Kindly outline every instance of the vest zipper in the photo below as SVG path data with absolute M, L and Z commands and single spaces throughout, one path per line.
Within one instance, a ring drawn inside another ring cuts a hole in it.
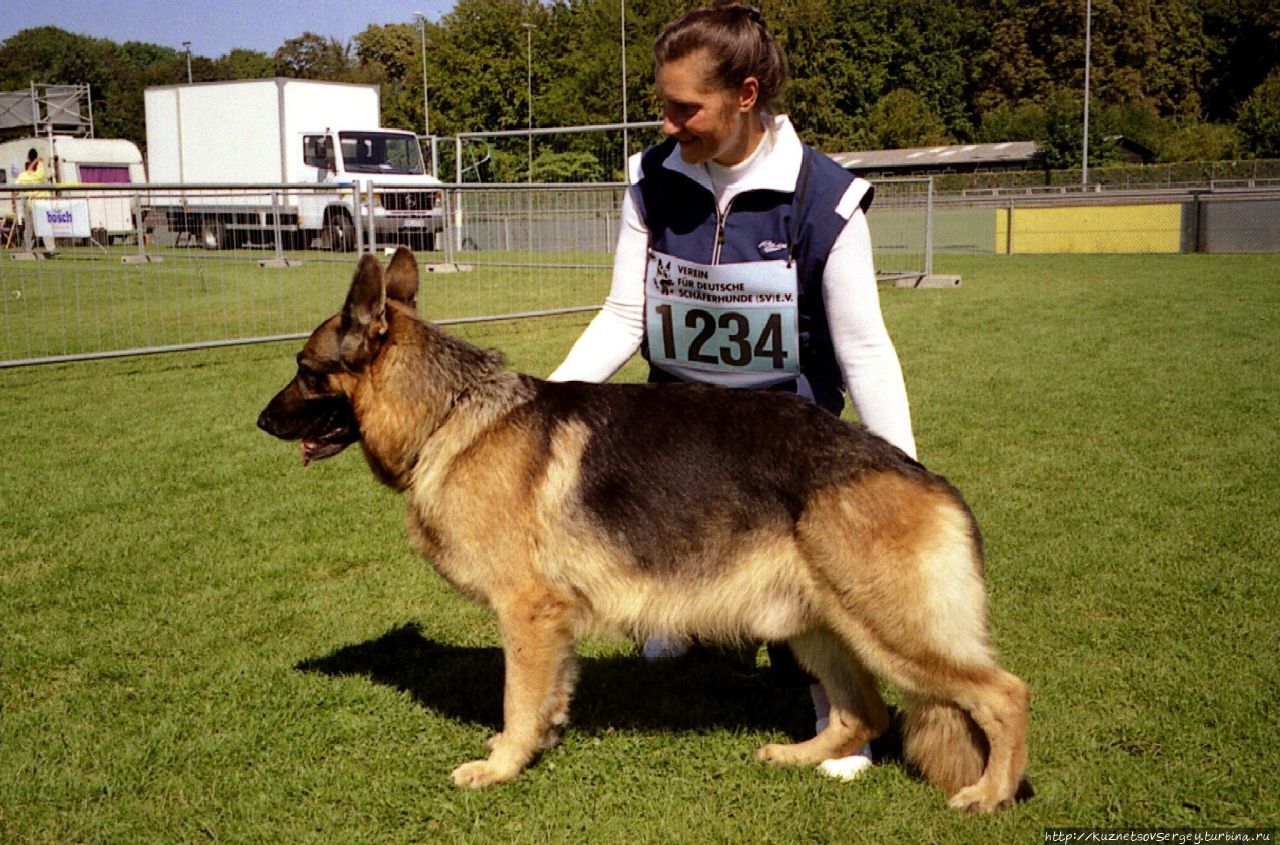
M 713 250 L 712 258 L 710 263 L 714 266 L 720 264 L 721 251 L 724 241 L 724 227 L 735 196 L 731 199 L 722 214 L 717 203 L 716 206 L 716 212 L 717 220 L 715 240 Z

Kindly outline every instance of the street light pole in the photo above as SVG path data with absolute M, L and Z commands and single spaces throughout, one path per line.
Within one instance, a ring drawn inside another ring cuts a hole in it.
M 1088 185 L 1089 137 L 1089 112 L 1091 53 L 1091 0 L 1086 0 L 1085 66 L 1084 75 L 1084 104 L 1082 154 L 1082 185 Z
M 421 32 L 421 41 L 423 76 L 424 116 L 424 129 L 427 136 L 431 135 L 429 115 L 429 93 L 427 71 L 426 28 L 427 18 L 422 12 L 418 11 L 413 13 L 419 21 Z
M 185 48 L 186 56 L 186 64 L 188 80 L 188 84 L 192 83 L 191 47 L 192 42 L 190 41 L 183 41 L 181 45 Z
M 527 178 L 528 182 L 532 183 L 532 81 L 532 66 L 531 62 L 532 48 L 532 32 L 537 26 L 529 22 L 521 25 L 526 29 L 527 37 L 527 101 L 528 123 L 528 171 Z
M 627 125 L 628 121 L 627 86 L 626 45 L 625 10 L 625 0 L 620 0 L 620 35 L 621 57 L 622 87 L 623 150 L 623 169 L 625 175 L 629 154 L 629 142 Z

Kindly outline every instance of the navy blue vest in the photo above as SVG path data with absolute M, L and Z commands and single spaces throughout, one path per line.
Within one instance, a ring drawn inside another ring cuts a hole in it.
M 843 381 L 831 341 L 822 294 L 822 278 L 830 251 L 847 220 L 834 210 L 855 178 L 827 156 L 806 145 L 795 193 L 757 189 L 735 196 L 725 217 L 719 262 L 723 264 L 786 258 L 786 252 L 775 251 L 779 245 L 788 245 L 798 266 L 799 322 L 802 373 L 810 383 L 816 403 L 838 415 L 843 406 Z M 663 167 L 664 161 L 676 152 L 673 138 L 642 153 L 640 179 L 637 183 L 640 213 L 648 228 L 651 249 L 700 263 L 711 263 L 716 243 L 718 218 L 714 194 L 682 173 Z M 672 381 L 675 377 L 651 365 L 649 381 Z M 861 203 L 864 214 L 871 204 L 873 189 L 868 190 Z M 640 346 L 647 353 L 647 341 Z

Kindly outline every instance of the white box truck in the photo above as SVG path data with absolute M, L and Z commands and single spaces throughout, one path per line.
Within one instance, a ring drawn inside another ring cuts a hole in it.
M 147 223 L 190 235 L 210 249 L 273 241 L 278 230 L 287 246 L 305 247 L 318 236 L 332 250 L 354 249 L 359 216 L 353 214 L 355 186 L 375 196 L 373 216 L 379 240 L 407 241 L 428 249 L 443 226 L 441 183 L 425 171 L 417 135 L 408 131 L 381 128 L 378 86 L 280 78 L 153 87 L 144 92 L 148 169 L 153 185 L 190 185 L 193 190 L 153 195 Z M 287 186 L 294 190 L 218 191 L 213 186 Z
M 45 160 L 48 180 L 59 188 L 72 189 L 58 193 L 59 198 L 86 200 L 93 240 L 104 245 L 115 239 L 134 235 L 136 231 L 131 192 L 116 189 L 122 185 L 146 183 L 146 176 L 142 155 L 135 144 L 127 140 L 52 135 L 44 137 L 28 137 L 0 143 L 0 185 L 14 183 L 25 165 L 29 151 L 33 149 Z M 0 209 L 0 217 L 21 217 L 18 197 L 10 195 Z

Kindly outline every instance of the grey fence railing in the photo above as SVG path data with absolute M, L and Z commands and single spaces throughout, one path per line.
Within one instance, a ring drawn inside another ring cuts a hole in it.
M 385 251 L 400 243 L 414 248 L 425 271 L 420 306 L 429 318 L 442 323 L 515 318 L 598 308 L 608 292 L 624 184 L 445 185 L 433 190 L 300 185 L 196 186 L 157 185 L 0 187 L 0 367 L 267 341 L 302 336 L 340 305 L 359 251 Z M 881 181 L 870 221 L 879 265 L 885 277 L 926 273 L 929 263 L 931 193 L 929 180 Z
M 1093 254 L 1124 253 L 1280 253 L 1280 185 L 1254 188 L 1219 185 L 1211 187 L 1148 190 L 1102 189 L 1062 191 L 1006 191 L 990 195 L 940 194 L 934 200 L 932 251 L 936 253 L 1017 254 L 1058 253 Z

